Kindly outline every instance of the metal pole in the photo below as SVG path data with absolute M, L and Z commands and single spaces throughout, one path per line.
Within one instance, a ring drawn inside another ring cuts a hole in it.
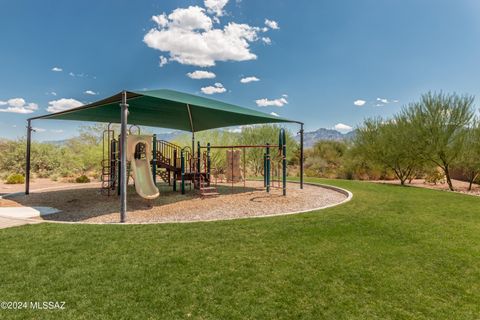
M 243 174 L 244 190 L 246 187 L 246 156 L 245 152 L 246 154 L 246 149 L 244 148 L 241 149 L 243 153 Z
M 184 151 L 182 148 L 181 153 L 181 194 L 185 194 L 185 160 Z
M 300 188 L 303 189 L 304 181 L 304 125 L 302 122 L 300 132 Z
M 115 182 L 116 166 L 115 168 L 116 162 L 116 142 L 114 138 L 113 136 L 109 143 L 110 149 L 109 155 L 110 161 L 110 183 L 108 191 L 108 195 L 110 195 L 110 191 L 115 189 Z M 109 135 L 111 134 L 108 134 L 108 139 L 110 139 Z
M 195 134 L 196 133 L 192 132 L 192 155 L 194 158 L 195 154 Z
M 176 191 L 177 179 L 177 149 L 174 149 L 173 152 L 173 159 L 174 157 L 173 164 L 174 169 L 173 172 L 173 191 Z
M 157 138 L 156 134 L 153 134 L 153 142 L 152 151 L 153 155 L 152 160 L 152 176 L 154 184 L 156 185 L 157 181 L 156 182 L 157 170 Z
M 265 188 L 267 184 L 266 183 L 267 170 L 266 163 L 267 159 L 266 161 L 266 153 L 264 153 L 264 169 L 263 173 L 264 177 L 264 186 Z
M 266 153 L 266 168 L 267 170 L 265 174 L 266 174 L 266 188 L 267 192 L 270 192 L 270 150 L 269 145 L 267 142 Z
M 282 153 L 282 180 L 283 186 L 282 184 L 283 190 L 283 196 L 286 196 L 286 172 L 287 168 L 286 155 L 287 150 L 286 147 L 285 135 L 285 131 L 282 129 L 283 140 Z
M 121 146 L 121 135 L 118 136 L 118 140 L 119 146 L 118 145 L 119 152 L 118 150 L 119 154 L 117 156 L 117 195 L 120 196 L 121 186 L 121 181 L 120 183 L 121 177 L 121 171 L 122 169 L 120 157 L 122 147 Z
M 210 143 L 207 143 L 207 172 L 208 186 L 210 186 L 211 167 L 211 161 L 210 154 L 211 150 L 210 147 Z
M 122 101 L 120 105 L 121 109 L 121 156 L 120 195 L 120 222 L 126 222 L 127 206 L 127 155 L 127 131 L 128 115 L 127 92 L 123 90 L 122 95 Z
M 201 171 L 201 156 L 200 141 L 198 141 L 197 144 L 197 172 L 200 173 Z
M 26 157 L 26 161 L 25 182 L 25 194 L 27 195 L 29 194 L 30 184 L 30 177 L 31 157 L 31 135 L 32 129 L 31 124 L 31 120 L 27 120 L 27 136 Z

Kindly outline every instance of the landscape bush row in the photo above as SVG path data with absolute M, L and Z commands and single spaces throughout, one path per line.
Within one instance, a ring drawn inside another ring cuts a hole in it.
M 31 173 L 34 178 L 50 178 L 54 180 L 62 179 L 73 182 L 84 182 L 87 176 L 94 180 L 98 180 L 101 173 L 101 164 L 103 156 L 103 132 L 107 127 L 102 124 L 82 127 L 79 137 L 74 138 L 58 143 L 47 143 L 33 142 L 31 152 Z M 278 136 L 280 127 L 276 125 L 245 126 L 240 132 L 225 130 L 212 130 L 196 133 L 196 139 L 204 146 L 209 142 L 213 145 L 248 145 L 269 143 L 278 145 Z M 10 177 L 15 176 L 11 183 L 24 183 L 16 176 L 25 174 L 25 165 L 26 143 L 25 139 L 0 142 L 0 178 L 6 181 Z M 246 149 L 245 157 L 241 156 L 241 161 L 246 163 L 247 175 L 252 176 L 258 176 L 263 174 L 263 157 L 265 149 Z M 291 132 L 287 130 L 286 134 L 287 142 L 287 159 L 290 166 L 289 174 L 293 175 L 298 174 L 299 154 L 299 147 Z M 211 166 L 216 172 L 223 173 L 226 168 L 226 149 L 211 149 Z M 186 133 L 176 137 L 172 142 L 184 146 L 191 146 L 191 135 Z M 277 148 L 271 148 L 272 161 L 278 163 L 281 159 Z M 142 128 L 141 134 L 151 134 L 148 129 Z M 118 137 L 118 127 L 114 126 L 115 134 Z
M 350 142 L 318 142 L 307 156 L 306 168 L 309 175 L 362 179 L 386 179 L 397 178 L 402 185 L 415 178 L 424 178 L 429 182 L 445 181 L 453 191 L 452 172 L 471 183 L 469 189 L 478 178 L 480 171 L 480 122 L 475 113 L 473 96 L 441 93 L 426 93 L 419 100 L 408 105 L 390 119 L 375 118 L 366 120 L 357 130 L 354 139 Z

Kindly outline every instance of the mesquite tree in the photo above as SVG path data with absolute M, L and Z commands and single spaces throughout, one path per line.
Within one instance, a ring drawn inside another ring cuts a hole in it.
M 470 191 L 472 187 L 473 182 L 476 180 L 480 173 L 480 123 L 477 118 L 471 127 L 466 129 L 466 135 L 465 140 L 463 145 L 464 147 L 462 152 L 455 163 L 455 167 L 461 169 L 465 175 L 468 179 L 469 185 L 468 190 Z
M 388 122 L 381 119 L 372 119 L 366 120 L 363 126 L 358 131 L 354 142 L 355 154 L 359 155 L 368 161 L 375 164 L 381 165 L 392 170 L 400 181 L 403 186 L 406 180 L 410 178 L 412 174 L 421 164 L 421 160 L 418 156 L 418 145 L 412 142 L 418 139 L 415 135 L 417 131 L 413 130 L 413 124 L 406 118 L 402 116 L 397 116 Z
M 450 170 L 453 163 L 460 157 L 466 137 L 466 129 L 472 120 L 473 114 L 472 110 L 474 101 L 474 96 L 452 94 L 436 93 L 427 93 L 422 96 L 419 102 L 411 104 L 408 108 L 403 110 L 402 115 L 406 117 L 413 126 L 414 130 L 418 131 L 420 139 L 416 142 L 423 146 L 423 150 L 419 155 L 424 159 L 440 167 L 444 172 L 450 190 L 454 191 L 450 175 Z

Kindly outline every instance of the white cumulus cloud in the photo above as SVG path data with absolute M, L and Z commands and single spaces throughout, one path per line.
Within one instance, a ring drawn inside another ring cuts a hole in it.
M 165 13 L 162 13 L 162 14 L 155 16 L 152 17 L 152 20 L 160 26 L 163 27 L 167 26 L 168 22 L 168 19 Z
M 89 95 L 97 95 L 98 93 L 91 90 L 86 90 L 84 93 L 84 94 Z
M 278 29 L 279 29 L 278 23 L 277 22 L 273 20 L 265 19 L 265 25 L 270 28 L 275 30 Z
M 256 101 L 257 106 L 262 107 L 272 106 L 281 107 L 288 103 L 288 102 L 285 97 L 281 97 L 281 98 L 270 100 L 266 98 L 256 100 L 255 103 Z
M 212 86 L 202 87 L 201 90 L 204 94 L 208 94 L 209 95 L 217 93 L 222 93 L 226 92 L 226 88 L 220 83 L 215 83 L 214 86 Z
M 275 113 L 276 112 L 271 112 L 270 115 L 277 117 L 279 117 L 279 114 Z
M 270 38 L 268 37 L 263 37 L 261 38 L 262 42 L 263 42 L 268 45 L 270 45 L 272 42 Z
M 215 73 L 207 71 L 199 70 L 195 70 L 197 71 L 187 73 L 187 76 L 192 79 L 211 79 L 216 77 Z
M 354 129 L 350 126 L 342 123 L 339 123 L 334 126 L 334 129 L 340 132 L 344 133 L 352 131 Z
M 268 28 L 261 28 L 233 22 L 229 22 L 221 27 L 214 27 L 212 18 L 207 13 L 213 11 L 217 14 L 222 10 L 224 1 L 216 0 L 205 1 L 206 9 L 198 6 L 190 6 L 186 8 L 178 8 L 168 15 L 164 13 L 151 18 L 157 25 L 144 35 L 143 41 L 149 47 L 169 54 L 168 61 L 174 61 L 181 64 L 205 67 L 214 66 L 217 61 L 242 61 L 253 60 L 258 57 L 251 51 L 250 44 L 261 39 L 259 34 L 268 30 Z
M 245 77 L 240 80 L 241 83 L 245 84 L 247 83 L 260 81 L 260 79 L 254 76 L 248 76 L 250 77 Z
M 1 108 L 0 107 L 0 112 L 16 113 L 25 114 L 32 113 L 38 109 L 38 105 L 35 103 L 28 103 L 22 98 L 13 98 L 6 101 L 0 101 L 0 106 L 6 106 Z
M 228 2 L 228 0 L 205 0 L 204 3 L 204 4 L 207 9 L 207 10 L 209 13 L 213 13 L 218 16 L 222 16 L 224 15 L 224 11 L 223 10 L 225 6 Z
M 359 100 L 355 100 L 354 103 L 353 101 L 354 105 L 359 106 L 363 106 L 367 103 L 366 102 L 365 100 L 357 99 Z
M 81 106 L 83 103 L 79 101 L 74 99 L 69 99 L 64 98 L 57 100 L 49 101 L 49 105 L 47 109 L 47 111 L 52 113 L 57 112 L 63 111 Z
M 162 67 L 168 63 L 168 58 L 164 57 L 166 56 L 161 55 L 159 58 L 160 62 L 159 60 L 159 66 Z
M 62 68 L 58 67 L 53 67 L 51 70 L 51 71 L 56 72 L 61 72 L 64 70 Z

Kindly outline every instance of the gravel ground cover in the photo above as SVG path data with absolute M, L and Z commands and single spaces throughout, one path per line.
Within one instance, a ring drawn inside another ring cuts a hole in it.
M 178 192 L 173 192 L 167 185 L 160 185 L 160 197 L 154 200 L 144 200 L 134 192 L 133 186 L 129 186 L 128 207 L 128 223 L 148 223 L 202 221 L 219 220 L 281 214 L 285 213 L 311 210 L 339 203 L 346 199 L 346 195 L 334 190 L 328 189 L 320 186 L 306 185 L 301 191 L 298 184 L 288 183 L 287 188 L 287 196 L 282 196 L 280 189 L 272 189 L 270 193 L 266 193 L 262 188 L 264 183 L 260 181 L 249 181 L 245 188 L 239 184 L 232 189 L 229 185 L 218 185 L 220 196 L 204 198 L 199 197 L 195 191 L 188 191 L 186 195 L 182 195 Z M 103 196 L 97 187 L 83 187 L 58 190 L 47 190 L 33 193 L 29 196 L 19 195 L 9 198 L 7 203 L 3 203 L 4 206 L 45 206 L 57 208 L 62 212 L 38 218 L 46 220 L 94 223 L 115 223 L 119 221 L 119 202 L 117 196 Z

